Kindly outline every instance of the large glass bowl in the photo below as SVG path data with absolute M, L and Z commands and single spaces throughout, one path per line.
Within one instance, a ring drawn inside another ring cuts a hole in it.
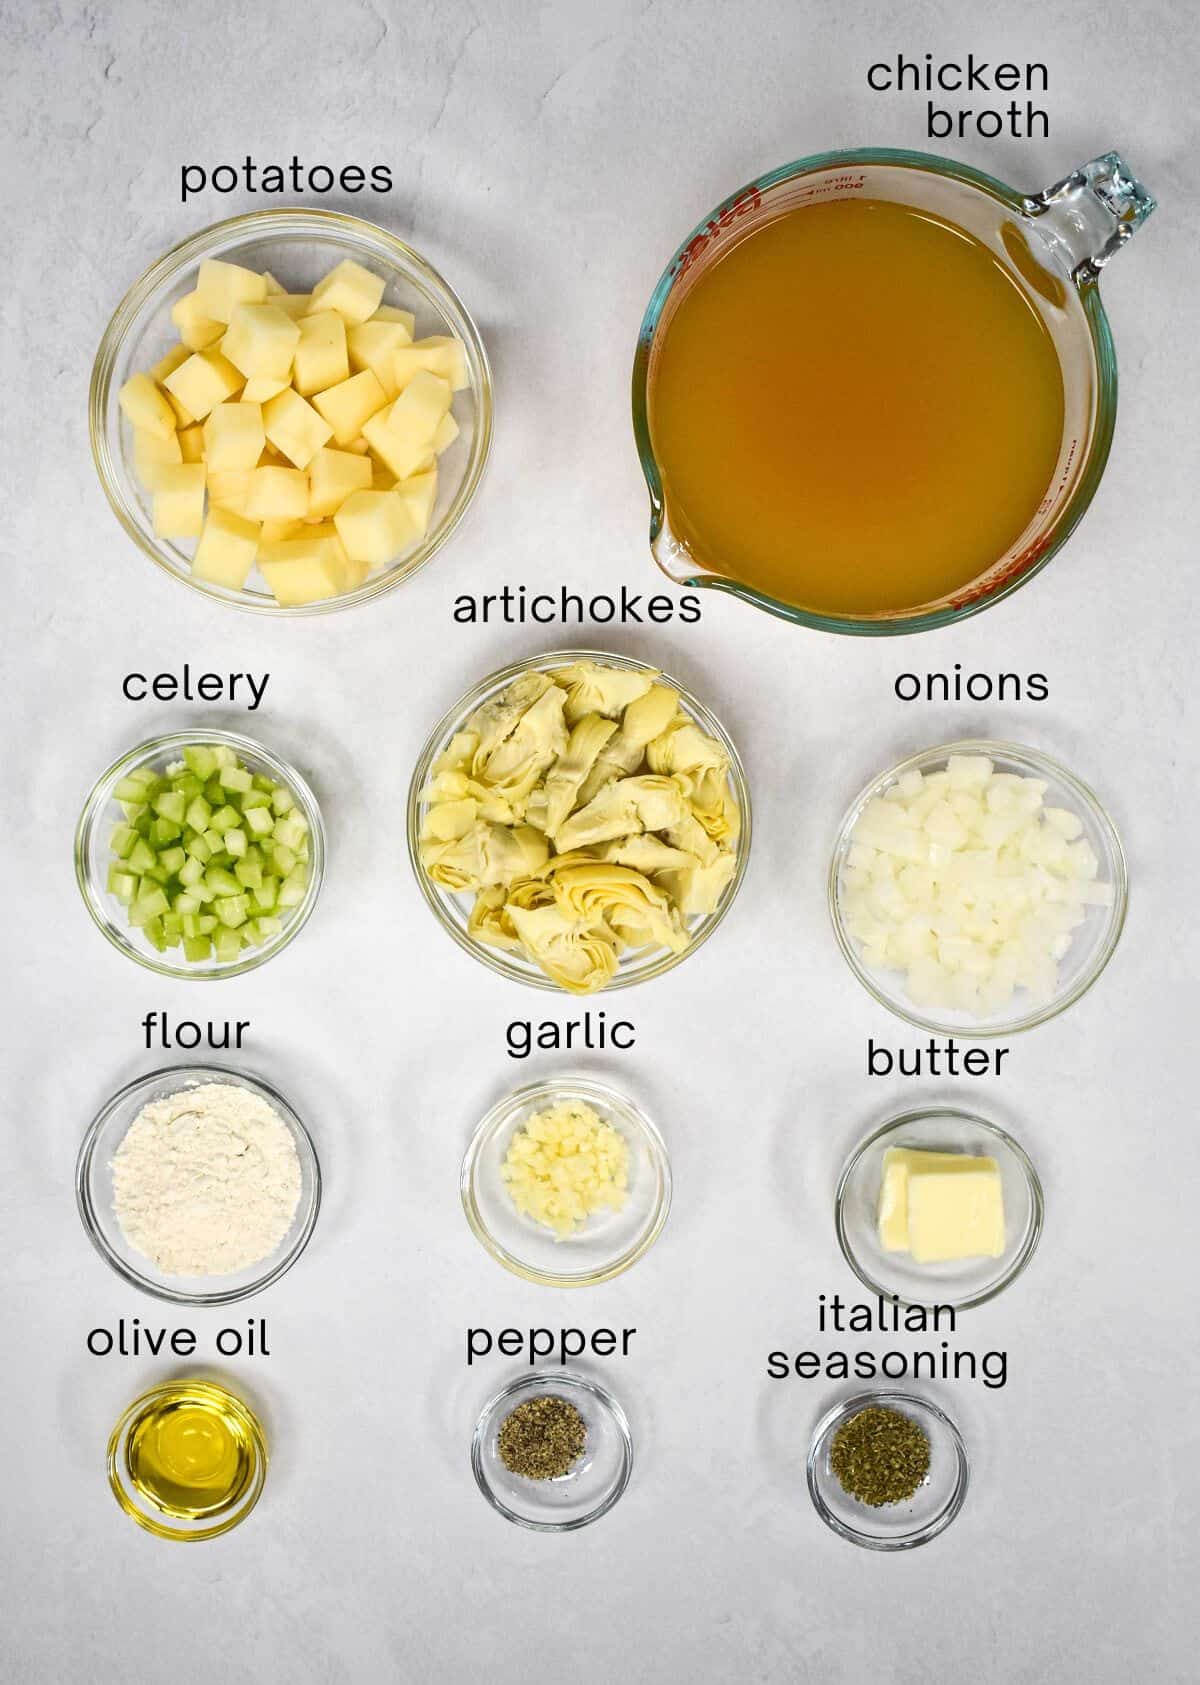
M 462 948 L 498 974 L 537 988 L 566 993 L 524 954 L 505 951 L 478 941 L 467 929 L 473 895 L 453 893 L 430 879 L 419 859 L 420 834 L 426 807 L 420 796 L 431 776 L 433 764 L 476 708 L 522 673 L 532 670 L 547 672 L 584 660 L 633 671 L 647 671 L 649 664 L 609 652 L 573 648 L 519 661 L 485 677 L 447 711 L 432 731 L 418 761 L 410 787 L 407 826 L 410 861 L 423 895 L 439 922 Z M 623 952 L 616 972 L 600 994 L 658 977 L 694 953 L 709 938 L 728 911 L 742 883 L 748 862 L 751 840 L 750 794 L 746 774 L 737 750 L 723 725 L 685 686 L 666 672 L 658 671 L 659 679 L 679 693 L 681 707 L 704 731 L 722 744 L 730 764 L 729 782 L 741 814 L 735 871 L 713 912 L 689 921 L 690 945 L 678 954 L 657 947 Z
M 842 822 L 833 849 L 827 884 L 829 906 L 837 943 L 857 978 L 882 1006 L 914 1025 L 943 1036 L 992 1037 L 1010 1035 L 1048 1021 L 1078 1000 L 1094 984 L 1115 950 L 1124 923 L 1128 892 L 1128 875 L 1123 849 L 1113 822 L 1093 791 L 1065 768 L 1037 750 L 1000 741 L 964 740 L 923 750 L 870 780 L 853 800 Z M 1057 987 L 1051 999 L 1037 1000 L 1024 989 L 1017 990 L 1009 1007 L 999 1015 L 977 1017 L 947 1008 L 927 1009 L 912 1002 L 906 995 L 902 971 L 871 969 L 863 960 L 858 943 L 847 928 L 842 903 L 842 878 L 857 821 L 868 802 L 883 795 L 908 771 L 927 773 L 942 769 L 951 755 L 990 757 L 997 772 L 1040 779 L 1046 782 L 1045 805 L 1065 808 L 1076 814 L 1099 861 L 1099 881 L 1113 886 L 1111 906 L 1088 906 L 1084 922 L 1071 933 L 1071 945 L 1058 966 Z
M 76 830 L 75 863 L 77 881 L 90 917 L 114 947 L 146 967 L 165 976 L 204 980 L 240 975 L 266 962 L 295 938 L 313 912 L 323 879 L 325 848 L 324 826 L 314 793 L 293 767 L 250 739 L 232 732 L 199 730 L 162 736 L 145 742 L 118 759 L 102 773 L 87 798 Z M 152 767 L 157 773 L 179 760 L 185 747 L 222 744 L 231 747 L 249 769 L 287 786 L 305 816 L 309 829 L 309 879 L 304 899 L 282 920 L 282 930 L 264 944 L 243 951 L 234 961 L 222 962 L 214 956 L 194 963 L 183 960 L 181 948 L 158 953 L 139 929 L 128 924 L 123 906 L 107 889 L 107 872 L 113 858 L 108 844 L 113 827 L 124 819 L 113 792 L 120 780 L 139 767 Z
M 153 264 L 123 297 L 102 339 L 93 369 L 89 405 L 89 424 L 94 459 L 101 484 L 121 524 L 152 561 L 175 578 L 214 599 L 257 612 L 294 617 L 329 612 L 373 599 L 411 576 L 436 554 L 460 523 L 480 483 L 490 450 L 493 422 L 492 382 L 487 356 L 477 328 L 453 289 L 423 257 L 388 231 L 358 218 L 320 209 L 270 209 L 228 219 L 184 241 Z M 133 470 L 131 429 L 118 408 L 118 390 L 132 374 L 150 369 L 179 340 L 169 314 L 175 302 L 194 287 L 198 265 L 207 257 L 271 272 L 288 290 L 306 291 L 341 260 L 351 258 L 387 278 L 384 303 L 415 312 L 418 337 L 453 335 L 465 345 L 469 385 L 455 396 L 453 413 L 462 431 L 439 461 L 438 496 L 429 528 L 422 540 L 352 591 L 313 603 L 282 609 L 255 571 L 244 589 L 236 592 L 192 577 L 189 549 L 154 534 L 150 500 Z
M 530 1083 L 506 1097 L 485 1116 L 474 1134 L 461 1169 L 461 1195 L 469 1225 L 484 1248 L 506 1268 L 525 1279 L 552 1287 L 590 1286 L 622 1274 L 650 1249 L 666 1222 L 671 1200 L 671 1173 L 665 1145 L 655 1126 L 631 1101 L 606 1085 L 578 1077 Z M 630 1151 L 627 1200 L 620 1210 L 594 1213 L 581 1230 L 560 1240 L 553 1231 L 516 1209 L 502 1179 L 502 1168 L 512 1138 L 536 1112 L 564 1102 L 585 1103 L 624 1138 Z
M 273 1284 L 297 1261 L 310 1240 L 320 1208 L 321 1176 L 314 1144 L 302 1120 L 280 1093 L 263 1078 L 213 1064 L 164 1068 L 135 1079 L 113 1095 L 93 1120 L 81 1144 L 76 1171 L 77 1206 L 85 1229 L 94 1246 L 118 1275 L 142 1291 L 164 1300 L 186 1305 L 217 1306 L 248 1298 Z M 111 1161 L 134 1121 L 147 1105 L 187 1089 L 217 1082 L 239 1086 L 266 1102 L 286 1126 L 296 1151 L 301 1173 L 301 1193 L 289 1230 L 270 1257 L 228 1275 L 198 1278 L 167 1275 L 128 1242 L 116 1218 Z

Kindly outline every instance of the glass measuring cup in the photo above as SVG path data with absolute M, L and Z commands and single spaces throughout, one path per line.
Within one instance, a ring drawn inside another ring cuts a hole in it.
M 952 624 L 1004 598 L 1041 570 L 1074 530 L 1095 493 L 1108 456 L 1115 421 L 1117 386 L 1115 352 L 1098 285 L 1101 270 L 1155 208 L 1155 202 L 1116 151 L 1101 155 L 1041 192 L 1023 193 L 965 165 L 923 153 L 874 149 L 812 156 L 770 172 L 726 199 L 678 248 L 654 290 L 639 332 L 632 382 L 634 434 L 651 502 L 650 545 L 659 567 L 678 584 L 724 590 L 790 621 L 828 631 L 866 635 L 904 634 Z M 1064 390 L 1063 433 L 1055 469 L 1044 497 L 1023 532 L 979 576 L 941 598 L 908 608 L 853 615 L 822 615 L 773 598 L 734 578 L 736 558 L 700 555 L 673 530 L 648 418 L 656 365 L 672 315 L 697 279 L 746 236 L 785 213 L 810 204 L 859 198 L 892 201 L 926 211 L 974 235 L 1019 282 L 1046 327 L 1060 361 Z

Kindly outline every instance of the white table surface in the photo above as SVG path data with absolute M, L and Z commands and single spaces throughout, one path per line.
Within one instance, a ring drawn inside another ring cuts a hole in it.
M 5 1681 L 252 1680 L 644 1681 L 1180 1681 L 1194 1676 L 1200 1440 L 1194 1297 L 1200 1152 L 1194 1114 L 1196 802 L 1187 708 L 1195 663 L 1196 202 L 1187 145 L 1198 63 L 1195 13 L 1179 0 L 1143 20 L 1123 6 L 713 4 L 225 6 L 17 6 L 0 10 L 5 76 L 8 369 L 0 412 L 7 483 L 5 1031 L 0 1559 L 0 1675 Z M 966 53 L 1049 63 L 1050 141 L 962 141 L 942 148 L 1017 184 L 1039 187 L 1112 144 L 1125 147 L 1162 208 L 1104 280 L 1123 376 L 1111 465 L 1082 531 L 1033 587 L 951 634 L 878 642 L 819 637 L 713 597 L 699 627 L 613 630 L 452 626 L 452 595 L 510 584 L 653 590 L 644 496 L 629 431 L 628 365 L 643 304 L 675 241 L 729 189 L 781 160 L 847 144 L 924 145 L 923 97 L 869 94 L 864 71 L 875 58 Z M 498 426 L 491 472 L 467 527 L 435 565 L 373 608 L 290 624 L 236 615 L 157 575 L 111 518 L 88 457 L 85 393 L 97 338 L 128 282 L 172 242 L 255 202 L 243 193 L 178 202 L 181 163 L 233 161 L 390 164 L 396 191 L 346 202 L 412 241 L 450 276 L 479 320 L 497 369 Z M 511 1018 L 578 1015 L 572 1004 L 505 984 L 462 955 L 432 922 L 404 859 L 403 802 L 412 764 L 432 719 L 479 675 L 518 655 L 589 639 L 663 665 L 702 691 L 743 746 L 757 806 L 754 863 L 721 933 L 680 970 L 619 1000 L 637 1024 L 637 1049 L 584 1062 L 643 1101 L 668 1136 L 676 1206 L 657 1250 L 619 1282 L 571 1296 L 510 1279 L 474 1244 L 459 1209 L 457 1166 L 474 1121 L 506 1088 L 570 1062 L 505 1056 Z M 274 1077 L 313 1125 L 328 1198 L 308 1255 L 250 1311 L 268 1316 L 274 1355 L 222 1368 L 264 1408 L 275 1455 L 261 1509 L 234 1535 L 191 1550 L 156 1542 L 120 1517 L 103 1477 L 105 1438 L 124 1404 L 171 1365 L 85 1354 L 87 1330 L 123 1315 L 212 1333 L 229 1317 L 179 1314 L 121 1285 L 90 1248 L 73 1207 L 73 1159 L 88 1119 L 115 1087 L 151 1066 L 139 1020 L 150 1009 L 252 1021 L 245 1063 Z M 1015 1042 L 1003 1077 L 951 1083 L 866 1080 L 865 1042 L 920 1039 L 870 1001 L 836 953 L 822 880 L 834 824 L 859 781 L 909 749 L 974 731 L 1025 739 L 1057 754 L 1104 793 L 1129 846 L 1134 894 L 1123 944 L 1102 983 L 1066 1016 Z M 767 1351 L 816 1347 L 815 1295 L 855 1289 L 831 1231 L 831 1189 L 844 1153 L 867 1127 L 905 1105 L 942 1098 L 973 1101 L 1027 1144 L 1047 1187 L 1047 1232 L 1032 1269 L 1012 1292 L 963 1320 L 962 1344 L 1009 1351 L 1009 1386 L 933 1385 L 968 1439 L 974 1482 L 951 1533 L 902 1558 L 858 1552 L 819 1525 L 802 1477 L 810 1426 L 844 1386 L 765 1378 Z M 270 966 L 211 990 L 158 980 L 108 948 L 89 924 L 71 880 L 70 838 L 84 792 L 109 758 L 157 730 L 208 723 L 251 729 L 310 772 L 332 827 L 327 886 L 310 929 Z M 504 1525 L 475 1491 L 466 1451 L 479 1404 L 519 1366 L 502 1358 L 464 1367 L 467 1325 L 637 1326 L 632 1357 L 595 1365 L 629 1409 L 638 1445 L 634 1480 L 617 1510 L 581 1534 L 544 1538 Z M 968 669 L 1047 672 L 1052 699 L 1031 706 L 901 706 L 892 677 L 959 661 Z M 122 676 L 200 666 L 272 672 L 260 713 L 125 702 Z

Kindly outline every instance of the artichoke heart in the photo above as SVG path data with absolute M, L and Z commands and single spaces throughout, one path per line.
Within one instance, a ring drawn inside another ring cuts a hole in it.
M 606 667 L 586 659 L 558 669 L 554 675 L 555 681 L 567 690 L 565 718 L 572 727 L 590 712 L 616 719 L 632 703 L 650 690 L 656 675 L 652 670 L 640 671 Z
M 589 804 L 578 810 L 560 829 L 555 839 L 557 847 L 565 851 L 641 831 L 662 830 L 680 822 L 688 811 L 686 800 L 678 785 L 668 778 L 652 775 L 643 775 L 618 780 L 606 786 Z
M 534 772 L 534 781 L 563 754 L 567 746 L 567 732 L 563 721 L 564 693 L 555 686 L 550 686 L 523 714 L 505 740 L 489 753 L 477 774 L 485 784 L 503 789 L 509 783 L 523 781 L 531 768 Z
M 663 873 L 659 881 L 683 918 L 706 916 L 714 913 L 726 887 L 733 877 L 736 866 L 736 856 L 731 852 L 718 852 L 711 863 Z
M 617 733 L 603 750 L 579 791 L 578 805 L 586 805 L 609 781 L 636 772 L 643 761 L 648 743 L 665 731 L 679 713 L 678 694 L 662 684 L 656 684 L 626 708 Z
M 546 839 L 530 827 L 508 827 L 478 822 L 469 833 L 446 844 L 424 843 L 421 848 L 422 863 L 433 880 L 455 890 L 476 889 L 508 884 L 518 878 L 528 877 L 545 864 L 548 853 Z
M 730 794 L 724 775 L 715 769 L 708 769 L 695 783 L 690 795 L 692 813 L 701 826 L 714 841 L 724 844 L 735 840 L 740 830 L 740 813 Z
M 667 871 L 686 869 L 700 864 L 696 856 L 684 850 L 673 847 L 654 834 L 640 833 L 609 841 L 598 851 L 601 859 L 630 867 L 648 876 Z
M 590 926 L 631 922 L 650 932 L 651 940 L 674 952 L 680 952 L 689 945 L 689 935 L 675 915 L 666 894 L 634 869 L 607 862 L 594 861 L 585 865 L 576 865 L 553 873 L 554 892 L 559 907 Z
M 699 773 L 711 770 L 724 774 L 728 767 L 728 759 L 721 744 L 704 733 L 691 721 L 680 719 L 646 745 L 646 760 L 653 771 L 660 774 Z
M 514 730 L 526 712 L 548 690 L 553 688 L 551 680 L 541 673 L 530 671 L 520 675 L 496 695 L 485 701 L 469 718 L 460 736 L 475 735 L 476 744 L 471 756 L 469 769 L 476 777 L 492 754 Z
M 489 945 L 512 951 L 519 951 L 522 945 L 507 915 L 508 891 L 505 886 L 493 886 L 478 893 L 468 919 L 467 930 L 470 936 Z
M 564 752 L 547 775 L 545 786 L 545 823 L 542 827 L 553 840 L 575 804 L 580 787 L 609 740 L 617 731 L 617 723 L 599 714 L 591 713 L 584 716 L 572 730 Z
M 573 994 L 588 994 L 602 988 L 616 972 L 618 960 L 616 948 L 611 938 L 580 925 L 579 921 L 556 906 L 539 907 L 527 910 L 510 904 L 508 916 L 529 955 L 552 981 Z

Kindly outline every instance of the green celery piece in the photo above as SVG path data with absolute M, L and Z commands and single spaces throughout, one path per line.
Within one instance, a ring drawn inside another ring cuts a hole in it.
M 195 831 L 202 833 L 207 830 L 211 819 L 212 808 L 203 795 L 197 794 L 187 807 L 185 816 L 187 822 Z
M 164 935 L 168 937 L 174 936 L 178 938 L 182 933 L 182 921 L 180 916 L 172 912 L 168 912 L 161 916 Z
M 137 891 L 138 879 L 133 874 L 123 870 L 114 862 L 109 868 L 107 883 L 108 892 L 127 905 L 133 902 Z
M 157 951 L 164 952 L 168 945 L 163 929 L 161 918 L 154 917 L 147 920 L 142 927 L 144 934 Z
M 297 906 L 303 901 L 307 888 L 307 873 L 301 868 L 296 868 L 281 884 L 278 896 L 278 905 L 282 908 Z
M 254 788 L 264 791 L 269 794 L 273 792 L 276 787 L 275 781 L 265 774 L 255 774 L 253 781 Z
M 214 757 L 218 771 L 223 768 L 237 765 L 237 757 L 235 751 L 227 745 L 210 745 L 210 751 Z
M 244 888 L 257 889 L 261 887 L 263 879 L 262 867 L 260 863 L 247 860 L 240 860 L 233 866 L 234 874 L 237 880 Z
M 211 853 L 219 853 L 223 847 L 222 833 L 210 827 L 204 832 L 203 837 Z
M 224 801 L 224 792 L 218 778 L 214 776 L 205 785 L 203 795 L 214 809 L 222 805 Z
M 212 952 L 212 941 L 208 935 L 197 935 L 189 937 L 185 936 L 183 947 L 185 959 L 192 964 L 210 959 Z
M 215 933 L 213 939 L 216 958 L 223 963 L 232 962 L 240 956 L 242 944 L 239 929 L 221 926 Z
M 268 807 L 256 807 L 243 810 L 242 825 L 257 838 L 262 839 L 272 834 L 276 822 Z
M 121 778 L 114 788 L 113 795 L 117 801 L 138 803 L 146 801 L 147 779 L 142 773 L 134 772 Z
M 251 842 L 248 845 L 244 859 L 246 863 L 262 865 L 264 860 L 263 852 L 261 846 L 256 843 Z
M 185 891 L 179 891 L 172 900 L 172 911 L 176 914 L 182 916 L 194 915 L 198 913 L 201 903 L 197 897 Z
M 183 751 L 183 759 L 191 773 L 204 782 L 213 776 L 218 764 L 216 756 L 211 748 L 201 745 L 186 747 Z
M 200 883 L 204 876 L 205 866 L 197 857 L 191 856 L 180 869 L 177 875 L 181 884 L 189 888 Z
M 254 787 L 252 787 L 241 795 L 241 804 L 243 813 L 254 808 L 270 808 L 272 803 L 272 798 L 267 792 Z
M 169 790 L 156 795 L 151 805 L 160 817 L 173 821 L 182 827 L 187 807 L 186 799 L 181 793 Z
M 155 822 L 155 816 L 147 805 L 132 823 L 136 834 L 146 840 L 150 838 L 153 826 Z
M 207 888 L 216 896 L 235 896 L 241 893 L 241 887 L 234 876 L 223 868 L 210 865 L 205 871 L 204 882 Z
M 197 777 L 190 773 L 175 775 L 172 781 L 172 787 L 175 791 L 184 796 L 186 802 L 190 803 L 196 796 L 201 795 L 203 788 L 203 782 Z
M 138 839 L 138 833 L 129 824 L 117 824 L 111 833 L 109 846 L 111 851 L 121 859 L 127 859 Z
M 149 840 L 160 848 L 178 839 L 182 834 L 182 825 L 164 817 L 154 819 Z
M 186 940 L 200 935 L 200 922 L 198 912 L 188 912 L 181 915 L 181 927 L 183 935 Z
M 277 844 L 281 844 L 296 851 L 303 843 L 307 834 L 307 827 L 301 815 L 293 813 L 277 819 L 273 835 Z
M 225 832 L 238 827 L 241 821 L 241 816 L 235 808 L 227 804 L 221 807 L 213 814 L 210 828 L 223 836 Z
M 234 792 L 240 794 L 250 790 L 253 784 L 253 777 L 248 769 L 235 765 L 222 768 L 218 774 L 221 785 L 226 792 Z
M 256 911 L 260 913 L 273 913 L 278 903 L 278 894 L 280 886 L 280 878 L 273 876 L 268 876 L 263 879 L 262 886 L 252 890 L 252 898 Z
M 298 862 L 298 858 L 292 849 L 277 841 L 275 845 L 272 857 L 273 866 L 285 877 L 294 870 Z
M 240 927 L 240 934 L 245 946 L 257 946 L 261 944 L 262 939 L 257 921 L 250 919 Z
M 215 914 L 200 914 L 198 918 L 199 932 L 204 935 L 211 935 L 219 927 L 219 921 Z
M 146 810 L 146 804 L 142 802 L 120 801 L 119 804 L 126 822 L 132 825 Z
M 126 858 L 130 871 L 140 875 L 155 865 L 157 857 L 144 838 L 139 838 Z
M 178 874 L 188 857 L 182 847 L 176 845 L 162 851 L 159 858 L 159 864 L 166 869 L 169 875 L 173 876 Z
M 268 915 L 261 915 L 257 921 L 261 939 L 265 940 L 282 932 L 283 928 L 283 923 L 279 918 Z
M 210 904 L 214 899 L 215 892 L 200 878 L 193 884 L 188 886 L 190 891 L 204 905 Z
M 144 875 L 145 879 L 164 887 L 169 880 L 170 874 L 160 862 L 156 862 L 155 866 L 149 869 Z
M 207 864 L 212 856 L 212 850 L 203 835 L 195 834 L 185 845 L 185 851 L 192 858 L 203 864 Z
M 272 793 L 271 802 L 272 809 L 277 816 L 283 816 L 292 810 L 296 804 L 292 792 L 282 785 L 278 785 Z
M 248 901 L 245 895 L 241 893 L 219 897 L 214 902 L 214 910 L 221 924 L 227 927 L 236 929 L 247 922 L 249 915 Z
M 140 923 L 150 918 L 157 918 L 169 911 L 169 901 L 161 887 L 156 884 L 148 890 L 146 880 L 143 879 L 134 908 L 142 917 Z
M 248 845 L 245 831 L 238 826 L 225 833 L 224 839 L 226 852 L 235 859 L 244 857 Z

